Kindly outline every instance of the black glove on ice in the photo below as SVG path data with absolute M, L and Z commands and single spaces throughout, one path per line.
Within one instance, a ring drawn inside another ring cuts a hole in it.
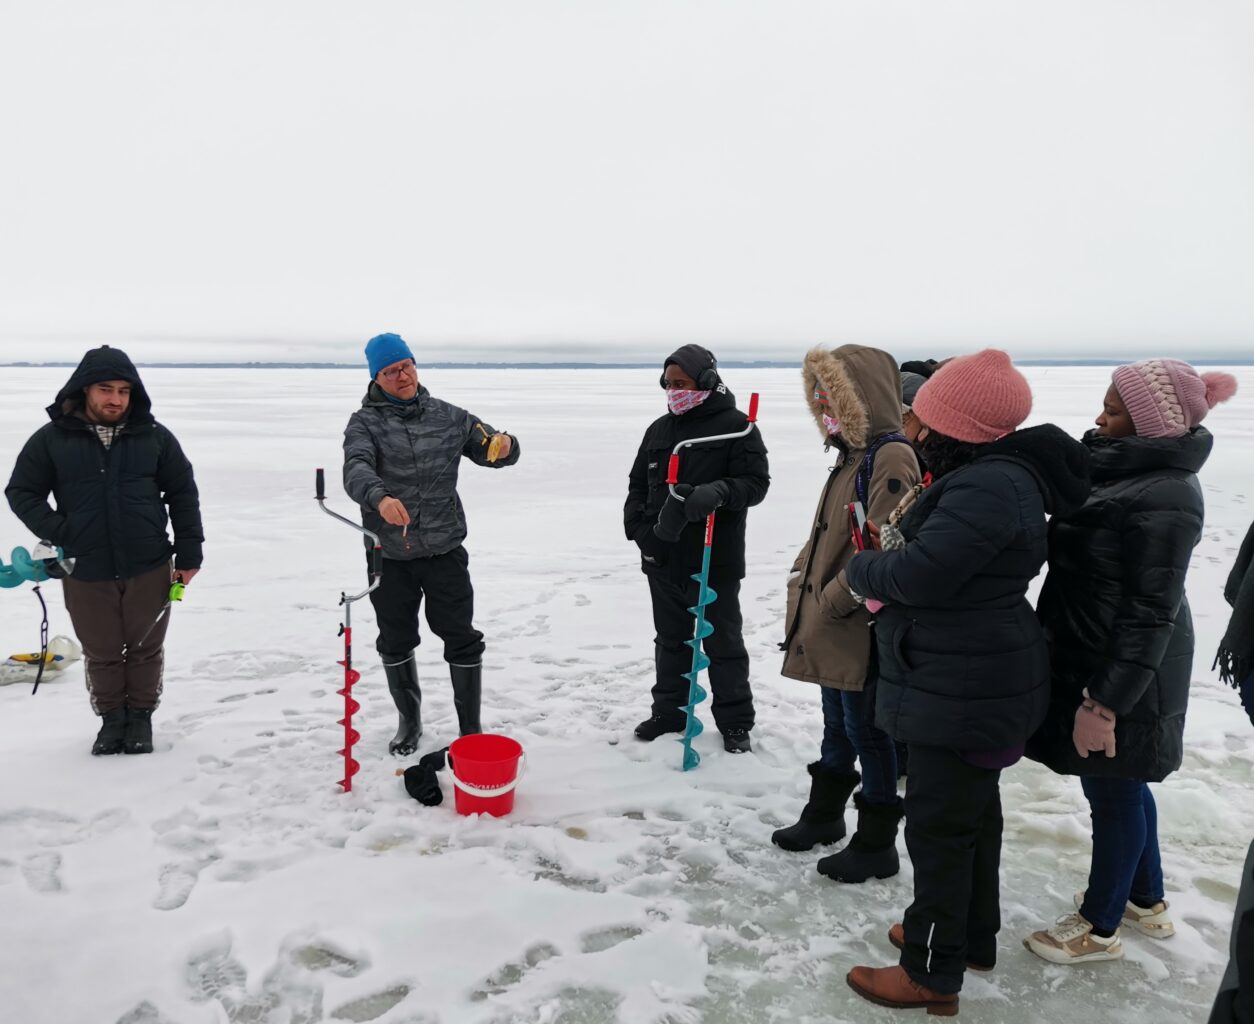
M 436 773 L 444 768 L 446 761 L 447 747 L 423 756 L 417 765 L 405 769 L 403 775 L 404 784 L 409 795 L 425 806 L 435 806 L 442 803 L 443 796 Z
M 687 522 L 685 503 L 680 501 L 673 495 L 669 495 L 659 513 L 657 522 L 653 528 L 654 535 L 664 542 L 671 543 L 677 542 Z M 674 489 L 679 495 L 686 497 L 693 492 L 693 486 L 685 484 L 677 484 Z
M 726 481 L 721 480 L 701 485 L 694 488 L 684 504 L 684 511 L 688 520 L 694 522 L 703 520 L 725 503 L 730 495 L 730 488 Z

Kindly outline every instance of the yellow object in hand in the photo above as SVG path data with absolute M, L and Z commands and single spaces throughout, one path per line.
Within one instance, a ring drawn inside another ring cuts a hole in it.
M 505 439 L 504 435 L 498 434 L 492 437 L 488 445 L 487 458 L 489 462 L 495 462 L 500 456 Z

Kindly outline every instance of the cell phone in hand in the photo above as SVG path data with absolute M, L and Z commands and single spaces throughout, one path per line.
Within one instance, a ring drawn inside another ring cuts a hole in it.
M 853 501 L 847 506 L 849 515 L 849 522 L 852 540 L 856 550 L 860 552 L 866 550 L 869 545 L 869 539 L 867 533 L 867 521 L 864 507 L 860 501 Z

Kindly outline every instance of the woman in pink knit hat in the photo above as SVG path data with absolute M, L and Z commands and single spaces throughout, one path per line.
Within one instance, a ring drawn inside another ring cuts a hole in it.
M 1074 911 L 1024 941 L 1028 949 L 1052 963 L 1074 964 L 1122 958 L 1121 928 L 1163 940 L 1175 932 L 1164 896 L 1155 804 L 1148 783 L 1161 781 L 1182 764 L 1184 726 L 1195 640 L 1184 584 L 1190 557 L 1203 532 L 1203 496 L 1196 476 L 1212 449 L 1213 436 L 1200 424 L 1212 407 L 1234 395 L 1237 383 L 1228 373 L 1201 373 L 1177 359 L 1152 359 L 1117 368 L 1094 429 L 1083 438 L 1091 458 L 1092 490 L 1081 509 L 1052 518 L 1048 574 L 1038 606 L 1051 654 L 1052 690 L 1050 712 L 1027 752 L 1060 774 L 1078 775 L 1092 811 L 1093 849 L 1087 887 L 1076 895 Z
M 1002 820 L 999 790 L 1000 771 L 1016 761 L 1049 707 L 1050 681 L 1045 638 L 1025 594 L 1046 560 L 1047 514 L 1077 508 L 1088 492 L 1086 451 L 1054 425 L 1019 429 L 1032 408 L 1031 388 L 1004 351 L 988 350 L 947 362 L 919 390 L 912 406 L 921 422 L 920 449 L 934 480 L 898 522 L 891 549 L 854 555 L 843 575 L 852 592 L 885 603 L 875 618 L 880 670 L 875 722 L 892 737 L 907 744 L 910 764 L 905 799 L 905 839 L 914 870 L 914 900 L 887 940 L 902 951 L 897 966 L 853 968 L 848 984 L 871 1003 L 955 1014 L 966 969 L 990 970 L 996 962 L 1000 922 L 999 869 Z

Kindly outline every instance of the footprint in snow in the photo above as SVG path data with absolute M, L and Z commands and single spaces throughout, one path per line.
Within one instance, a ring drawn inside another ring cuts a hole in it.
M 62 860 L 61 854 L 56 852 L 42 852 L 27 856 L 21 863 L 21 872 L 29 887 L 38 892 L 49 893 L 60 892 L 64 890 L 60 875 Z

